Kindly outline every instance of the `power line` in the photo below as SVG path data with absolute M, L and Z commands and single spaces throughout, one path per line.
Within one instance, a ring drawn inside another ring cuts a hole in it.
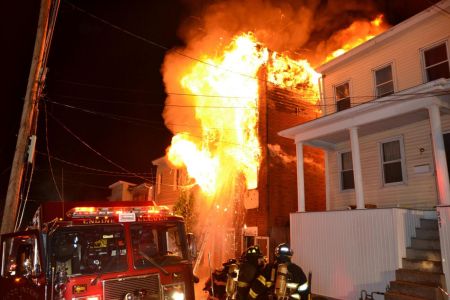
M 119 101 L 90 98 L 74 96 L 54 94 L 50 97 L 56 97 L 87 101 L 92 102 L 104 103 L 113 104 L 117 104 L 134 105 L 156 107 L 173 107 L 188 108 L 223 109 L 257 109 L 253 106 L 251 107 L 241 106 L 231 106 L 201 105 L 183 105 L 173 104 L 143 103 L 139 102 Z M 206 97 L 223 98 L 230 99 L 230 97 L 225 96 L 201 95 L 187 94 L 183 94 L 179 93 L 178 96 Z M 249 99 L 252 97 L 233 97 L 239 99 Z
M 98 151 L 96 150 L 78 136 L 66 126 L 58 119 L 50 113 L 48 114 L 61 126 L 69 133 L 81 143 L 86 147 L 99 156 L 111 164 L 124 171 L 131 174 L 135 175 L 135 177 L 139 178 L 145 181 L 146 181 L 146 178 L 139 175 L 135 173 L 130 171 L 116 163 L 110 159 L 106 157 Z
M 143 37 L 127 30 L 112 23 L 89 12 L 81 8 L 66 0 L 65 2 L 74 9 L 79 11 L 98 21 L 126 34 L 144 42 L 153 46 L 161 49 L 165 51 L 169 51 L 171 49 L 168 47 L 163 45 Z M 196 61 L 201 63 L 215 68 L 224 70 L 235 74 L 254 79 L 260 80 L 259 78 L 246 74 L 234 71 L 229 69 L 223 68 L 214 64 L 207 62 L 174 49 L 172 49 L 172 52 L 183 57 Z
M 106 190 L 110 189 L 106 186 L 102 186 L 89 184 L 77 181 L 67 180 L 69 179 L 64 178 L 64 183 L 65 181 L 66 185 L 81 186 L 85 186 L 95 188 Z M 39 181 L 38 179 L 37 181 Z
M 119 174 L 115 174 L 103 173 L 84 171 L 76 171 L 64 170 L 64 173 L 72 174 L 85 175 L 101 176 L 116 177 L 130 177 L 134 178 L 136 177 L 132 174 L 125 174 L 127 173 Z M 47 169 L 39 169 L 35 171 L 42 172 L 46 172 L 49 170 Z M 154 182 L 156 178 L 148 177 L 148 181 Z M 151 173 L 146 173 L 149 174 Z
M 87 113 L 113 119 L 118 121 L 122 121 L 137 125 L 142 125 L 161 130 L 165 130 L 162 123 L 153 122 L 143 119 L 104 113 L 80 108 L 76 106 L 64 104 L 46 99 L 42 99 L 45 101 L 56 105 L 60 105 L 64 107 L 81 111 Z M 438 91 L 431 93 L 417 93 L 394 95 L 396 98 L 378 101 L 380 98 L 364 102 L 350 102 L 351 107 L 354 107 L 370 103 L 374 103 L 381 104 L 390 102 L 409 101 L 428 96 L 437 96 L 450 94 L 448 91 Z M 303 109 L 303 106 L 289 101 L 283 101 L 276 99 L 270 99 L 274 102 L 283 105 L 288 109 L 288 106 Z M 175 127 L 203 129 L 203 127 L 201 126 L 186 124 L 180 124 L 168 123 L 164 125 Z M 211 129 L 234 131 L 239 130 L 235 128 L 211 127 Z M 228 141 L 219 141 L 220 143 L 224 143 L 236 145 L 243 147 L 247 147 L 244 145 Z M 337 104 L 327 104 L 320 107 L 330 107 L 335 108 Z M 202 139 L 203 137 L 189 133 L 190 136 Z M 312 107 L 317 106 L 312 104 L 310 106 Z M 294 113 L 298 114 L 298 110 Z
M 160 107 L 178 107 L 195 108 L 228 109 L 257 109 L 257 107 L 232 106 L 200 105 L 189 105 L 167 104 L 143 103 L 123 101 L 115 101 L 98 99 L 63 95 L 54 95 L 55 97 L 59 97 L 71 99 L 82 100 L 93 102 L 116 104 L 138 105 Z M 397 94 L 403 91 L 397 91 L 396 93 L 398 97 L 411 96 L 438 96 L 445 92 L 436 91 L 438 92 L 412 93 L 407 93 Z M 170 94 L 182 96 L 203 97 L 226 98 L 233 98 L 233 97 L 217 95 L 210 95 L 174 93 L 168 93 Z M 363 100 L 367 99 L 374 100 L 380 99 L 373 95 L 351 95 L 350 98 Z M 309 106 L 323 107 L 330 106 L 335 106 L 335 104 L 331 104 L 309 103 Z M 298 96 L 300 101 L 316 100 L 319 101 L 319 99 L 315 97 L 308 97 Z M 298 105 L 298 103 L 286 100 L 272 99 L 268 98 L 273 101 L 284 102 L 293 105 Z M 323 97 L 322 100 L 335 100 L 334 95 L 329 97 Z M 236 96 L 234 98 L 243 99 L 248 99 L 252 97 Z M 281 89 L 290 92 L 292 92 L 291 89 Z M 360 102 L 352 102 L 354 105 Z M 390 99 L 385 101 L 391 101 Z
M 51 176 L 56 190 L 59 198 L 61 202 L 63 202 L 63 198 L 61 193 L 56 182 L 54 173 L 52 165 L 50 152 L 49 147 L 48 136 L 48 115 L 46 103 L 44 102 L 45 125 L 45 130 L 46 148 L 47 154 L 50 170 Z
M 136 174 L 142 175 L 144 176 L 148 174 L 152 175 L 152 172 L 148 173 L 149 172 L 134 172 L 130 173 L 126 172 L 120 172 L 101 169 L 86 166 L 72 162 L 65 160 L 55 156 L 51 156 L 52 159 L 56 160 L 65 164 L 84 169 L 92 171 L 100 172 L 101 173 L 105 173 L 112 176 L 123 176 L 125 175 L 130 176 Z M 36 151 L 36 153 L 41 155 L 48 156 L 47 154 L 39 151 Z
M 96 111 L 86 109 L 75 106 L 53 101 L 47 98 L 42 101 L 68 108 L 81 111 L 87 113 L 104 117 L 109 118 L 120 121 L 124 121 L 129 123 L 136 124 L 140 122 L 147 125 L 162 125 L 162 122 L 154 122 L 144 119 L 131 117 L 120 115 L 104 113 Z M 202 128 L 201 126 L 197 126 L 188 124 L 183 124 L 167 123 L 166 125 L 170 126 L 179 127 Z M 235 128 L 214 127 L 210 127 L 210 129 L 216 129 L 230 131 L 235 131 Z M 155 127 L 150 126 L 153 128 Z
M 58 80 L 53 80 L 55 81 L 67 83 L 80 86 L 91 87 L 97 88 L 114 90 L 123 91 L 128 91 L 132 92 L 149 94 L 156 95 L 165 96 L 159 92 L 154 92 L 146 90 L 128 89 L 114 87 L 101 85 L 89 84 L 66 80 L 60 80 L 56 79 Z M 232 98 L 239 99 L 248 99 L 252 97 L 244 96 L 221 95 L 209 95 L 199 94 L 187 93 L 167 92 L 166 90 L 165 94 L 169 95 L 180 96 L 191 96 L 209 98 L 221 98 L 234 99 Z M 157 105 L 159 104 L 154 104 Z
M 66 0 L 65 2 L 74 9 L 79 11 L 98 21 L 126 34 L 167 52 L 167 51 L 171 50 L 171 52 L 181 56 L 217 69 L 221 70 L 252 79 L 259 81 L 276 85 L 276 83 L 267 80 L 259 77 L 235 71 L 231 69 L 225 68 L 219 65 L 217 65 L 186 54 L 175 49 L 171 49 L 168 47 L 161 44 L 148 39 L 127 30 L 110 22 L 91 13 L 81 8 Z M 298 91 L 294 91 L 294 89 L 292 86 L 292 92 L 297 93 L 301 89 L 295 89 Z M 294 64 L 298 64 L 293 60 L 292 60 Z

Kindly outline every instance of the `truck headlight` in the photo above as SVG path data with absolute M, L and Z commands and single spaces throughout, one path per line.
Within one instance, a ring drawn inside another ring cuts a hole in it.
M 93 296 L 86 296 L 82 297 L 72 298 L 72 300 L 101 300 L 101 296 L 97 295 Z
M 177 284 L 173 284 L 163 285 L 163 292 L 164 300 L 185 300 L 185 288 L 184 283 L 175 283 Z

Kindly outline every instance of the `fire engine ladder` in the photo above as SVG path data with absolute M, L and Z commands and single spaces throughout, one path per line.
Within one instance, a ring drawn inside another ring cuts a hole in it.
M 209 229 L 205 229 L 207 230 L 204 230 L 201 236 L 201 238 L 199 242 L 200 246 L 200 249 L 199 254 L 196 259 L 193 271 L 194 274 L 197 274 L 197 270 L 203 258 L 205 249 L 207 243 L 206 242 L 208 238 L 209 234 Z

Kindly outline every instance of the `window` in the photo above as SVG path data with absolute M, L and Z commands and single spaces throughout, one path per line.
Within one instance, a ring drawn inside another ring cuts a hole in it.
M 79 226 L 61 227 L 57 229 L 50 239 L 50 257 L 54 262 L 56 270 L 65 270 L 69 276 L 96 274 L 100 272 L 117 272 L 127 270 L 127 251 L 124 227 L 120 225 L 108 225 L 104 224 L 103 226 Z
M 346 83 L 339 85 L 335 87 L 335 93 L 336 99 L 337 111 L 341 111 L 347 109 L 351 107 L 350 98 L 349 84 L 347 81 Z
M 392 72 L 392 67 L 393 66 L 389 65 L 387 66 L 382 68 L 375 71 L 376 98 L 377 96 L 377 98 L 389 95 L 393 93 L 394 93 L 394 86 Z
M 2 239 L 2 251 L 3 249 L 2 259 L 1 277 L 21 276 L 25 277 L 36 276 L 42 272 L 40 259 L 37 234 L 36 230 L 34 233 L 29 233 L 23 232 L 13 236 Z
M 382 160 L 383 180 L 384 184 L 399 183 L 404 182 L 404 176 L 403 147 L 401 139 L 397 138 L 381 143 L 381 156 Z
M 185 238 L 182 234 L 184 227 L 182 223 L 166 222 L 168 223 L 154 224 L 149 223 L 133 224 L 130 226 L 133 255 L 133 260 L 135 269 L 152 268 L 180 263 L 181 260 L 185 260 L 187 257 L 187 252 L 183 249 L 187 249 Z
M 350 152 L 342 152 L 344 153 L 340 153 L 340 162 L 341 172 L 340 170 L 341 178 L 341 190 L 345 190 L 354 189 L 354 181 L 353 170 L 352 157 L 352 153 Z
M 446 43 L 442 43 L 432 48 L 428 49 L 423 52 L 424 61 L 426 76 L 426 81 L 432 81 L 436 79 L 443 78 L 450 78 L 449 62 Z

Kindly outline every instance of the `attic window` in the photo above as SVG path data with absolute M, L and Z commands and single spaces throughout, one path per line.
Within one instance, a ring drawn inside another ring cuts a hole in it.
M 347 81 L 346 83 L 339 85 L 335 87 L 335 93 L 336 101 L 337 111 L 341 111 L 347 109 L 351 107 L 350 97 L 349 84 Z
M 443 43 L 428 49 L 423 52 L 424 62 L 427 82 L 435 80 L 441 78 L 450 78 L 449 62 L 446 43 Z
M 392 67 L 393 66 L 389 65 L 387 66 L 382 68 L 375 71 L 376 96 L 378 98 L 389 95 L 393 93 L 394 93 L 394 86 L 392 72 Z

